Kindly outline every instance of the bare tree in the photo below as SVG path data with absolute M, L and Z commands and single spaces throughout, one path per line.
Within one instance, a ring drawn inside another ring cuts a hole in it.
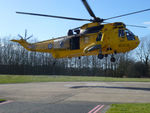
M 148 75 L 149 73 L 149 69 L 150 55 L 150 40 L 146 37 L 141 38 L 144 40 L 141 40 L 141 43 L 136 52 L 137 55 L 141 62 L 143 62 L 145 65 L 145 75 L 149 76 Z

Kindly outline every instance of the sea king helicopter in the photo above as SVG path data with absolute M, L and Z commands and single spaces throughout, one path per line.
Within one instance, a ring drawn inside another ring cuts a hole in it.
M 55 18 L 72 20 L 81 21 L 89 21 L 90 23 L 85 24 L 80 27 L 68 30 L 68 35 L 66 36 L 61 37 L 48 40 L 35 43 L 29 43 L 28 44 L 27 39 L 31 38 L 33 36 L 31 36 L 27 38 L 27 34 L 25 32 L 25 36 L 24 38 L 20 35 L 18 36 L 22 39 L 18 40 L 10 40 L 18 43 L 28 50 L 30 51 L 51 53 L 54 58 L 66 58 L 79 57 L 84 56 L 97 55 L 99 59 L 104 59 L 102 58 L 109 56 L 107 55 L 111 55 L 111 59 L 110 57 L 111 62 L 115 62 L 115 59 L 114 54 L 120 53 L 124 53 L 134 49 L 138 46 L 140 42 L 138 36 L 136 36 L 128 29 L 127 29 L 125 24 L 121 22 L 119 22 L 109 23 L 104 21 L 108 20 L 121 17 L 130 15 L 147 11 L 149 11 L 150 9 L 147 9 L 129 13 L 105 19 L 100 18 L 95 16 L 95 15 L 86 0 L 82 0 L 83 3 L 88 12 L 93 19 L 86 19 L 67 17 L 50 15 L 33 13 L 23 12 L 17 12 L 15 13 L 22 14 L 49 17 Z M 144 26 L 128 25 L 128 26 L 145 28 Z

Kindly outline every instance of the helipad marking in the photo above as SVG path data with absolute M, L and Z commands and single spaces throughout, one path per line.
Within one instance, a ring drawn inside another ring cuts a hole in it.
M 99 105 L 98 105 L 90 111 L 87 113 L 92 113 L 94 111 L 99 107 L 101 106 Z
M 96 113 L 100 111 L 104 106 L 105 105 L 98 105 L 95 107 L 90 111 L 87 113 Z
M 94 112 L 92 113 L 96 113 L 101 110 L 104 106 L 103 104 L 101 107 L 100 107 Z

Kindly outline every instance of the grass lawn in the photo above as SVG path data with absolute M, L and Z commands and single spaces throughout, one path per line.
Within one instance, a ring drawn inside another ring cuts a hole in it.
M 143 104 L 145 103 L 140 104 L 136 103 L 138 104 L 112 104 L 111 107 L 106 113 L 150 113 L 150 104 Z
M 25 76 L 21 75 L 0 75 L 0 84 L 13 83 L 22 83 L 37 82 L 77 82 L 84 81 L 82 82 L 90 81 L 105 82 L 150 82 L 150 79 L 146 78 L 120 78 L 104 77 L 89 77 L 85 76 L 87 77 L 83 76 L 33 76 L 25 75 L 27 76 L 23 75 Z

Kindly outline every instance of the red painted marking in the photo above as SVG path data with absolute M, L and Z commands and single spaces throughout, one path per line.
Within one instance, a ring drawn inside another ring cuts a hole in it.
M 103 104 L 102 106 L 101 106 L 94 112 L 92 113 L 96 113 L 101 110 L 104 106 Z
M 92 113 L 94 111 L 99 107 L 101 106 L 99 105 L 98 105 L 95 107 L 90 111 L 87 113 Z
M 12 102 L 14 101 L 9 100 L 1 103 L 0 104 L 0 105 L 7 104 Z

